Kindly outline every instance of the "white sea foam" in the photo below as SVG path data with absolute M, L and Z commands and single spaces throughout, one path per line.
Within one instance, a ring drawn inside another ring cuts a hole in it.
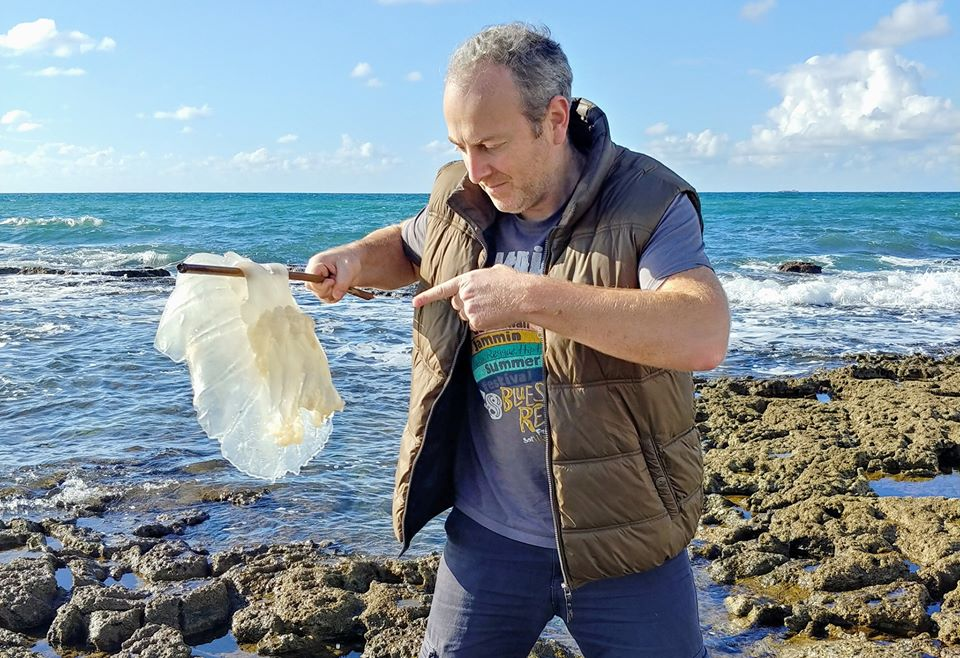
M 172 254 L 151 249 L 142 249 L 122 250 L 94 247 L 57 247 L 43 246 L 26 248 L 20 245 L 12 245 L 8 248 L 0 245 L 0 266 L 19 267 L 43 267 L 67 269 L 108 269 L 130 267 L 166 267 L 176 260 Z
M 883 263 L 897 267 L 916 268 L 921 268 L 942 267 L 946 262 L 941 259 L 922 259 L 904 258 L 892 256 L 881 256 L 877 259 Z
M 104 220 L 94 216 L 84 215 L 79 217 L 40 217 L 36 218 L 26 217 L 10 217 L 0 220 L 0 225 L 15 226 L 15 227 L 34 226 L 62 225 L 70 227 L 90 226 L 99 227 L 103 225 Z
M 331 350 L 332 355 L 341 356 L 347 354 L 351 354 L 365 360 L 391 368 L 401 368 L 410 366 L 411 345 L 405 343 L 401 344 L 387 345 L 375 343 L 349 343 Z
M 0 511 L 20 512 L 26 510 L 70 509 L 88 502 L 94 502 L 106 496 L 114 495 L 116 492 L 110 488 L 89 484 L 79 477 L 71 476 L 62 483 L 58 492 L 51 496 L 43 498 L 34 498 L 16 497 L 5 500 L 0 500 Z
M 937 271 L 909 272 L 905 271 L 853 273 L 827 277 L 805 277 L 801 280 L 772 277 L 763 278 L 749 277 L 735 274 L 723 276 L 723 285 L 734 308 L 823 306 L 872 308 L 893 310 L 928 309 L 960 310 L 960 269 L 944 269 Z

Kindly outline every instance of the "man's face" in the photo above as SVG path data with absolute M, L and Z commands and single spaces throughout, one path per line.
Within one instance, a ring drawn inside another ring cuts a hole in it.
M 500 211 L 514 213 L 532 219 L 543 219 L 554 212 L 552 190 L 557 186 L 559 150 L 545 119 L 541 136 L 536 136 L 532 125 L 523 112 L 520 94 L 508 69 L 502 66 L 489 66 L 476 73 L 468 80 L 449 84 L 445 89 L 443 107 L 449 138 L 462 155 L 470 180 L 481 187 Z

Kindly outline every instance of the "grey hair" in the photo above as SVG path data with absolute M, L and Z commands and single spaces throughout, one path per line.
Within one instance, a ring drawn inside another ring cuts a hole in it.
M 550 30 L 544 26 L 539 27 L 520 22 L 489 26 L 460 45 L 451 57 L 446 74 L 446 84 L 462 83 L 488 64 L 502 65 L 508 68 L 520 93 L 524 114 L 531 123 L 537 137 L 542 131 L 541 123 L 550 100 L 559 95 L 571 101 L 572 72 L 566 56 L 558 43 L 550 38 Z

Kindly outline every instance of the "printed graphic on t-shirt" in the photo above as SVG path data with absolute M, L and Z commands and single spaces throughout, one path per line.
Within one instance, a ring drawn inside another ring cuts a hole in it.
M 496 253 L 494 264 L 502 264 L 524 273 L 542 273 L 543 261 L 543 247 L 537 244 L 532 251 L 520 250 L 501 252 Z
M 538 330 L 523 325 L 474 334 L 472 342 L 472 370 L 487 412 L 492 420 L 514 424 L 523 443 L 544 442 L 543 393 L 543 355 L 541 338 Z

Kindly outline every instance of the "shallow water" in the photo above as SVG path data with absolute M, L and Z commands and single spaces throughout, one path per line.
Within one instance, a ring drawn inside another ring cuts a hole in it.
M 895 497 L 927 497 L 938 496 L 950 498 L 960 498 L 960 470 L 947 474 L 942 474 L 932 478 L 916 478 L 890 477 L 874 480 L 869 483 L 871 488 L 878 496 Z

